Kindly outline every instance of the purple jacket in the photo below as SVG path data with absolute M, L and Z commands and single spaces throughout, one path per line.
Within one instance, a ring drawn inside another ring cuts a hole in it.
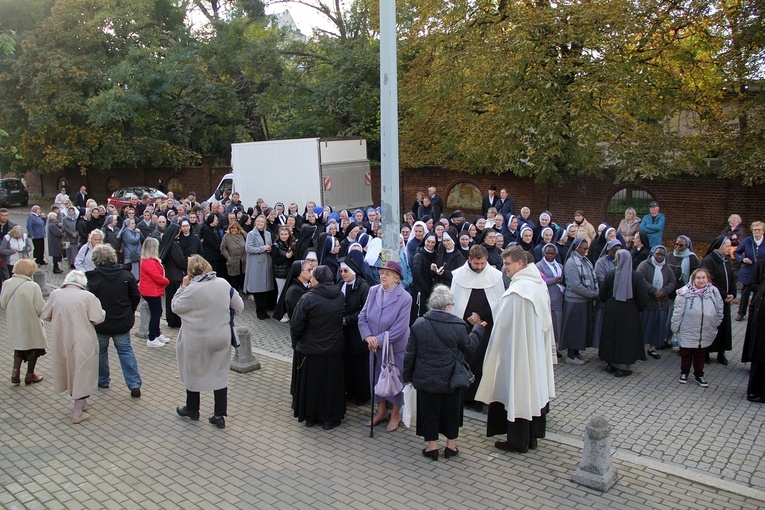
M 374 285 L 370 290 L 365 304 L 358 318 L 358 327 L 362 340 L 368 336 L 377 336 L 380 344 L 382 345 L 384 333 L 389 331 L 389 338 L 394 354 L 405 352 L 410 333 L 409 326 L 409 317 L 412 299 L 409 293 L 400 285 L 388 292 L 384 291 L 382 285 Z

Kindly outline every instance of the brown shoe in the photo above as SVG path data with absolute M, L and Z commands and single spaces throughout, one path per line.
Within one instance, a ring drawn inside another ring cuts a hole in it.
M 511 447 L 507 441 L 496 441 L 494 446 L 499 449 L 505 451 L 509 452 L 522 453 L 528 453 L 529 449 L 527 445 L 525 448 L 517 448 Z
M 31 373 L 33 374 L 26 374 L 25 379 L 25 385 L 28 385 L 38 383 L 44 380 L 43 379 L 43 378 L 36 375 L 37 374 Z

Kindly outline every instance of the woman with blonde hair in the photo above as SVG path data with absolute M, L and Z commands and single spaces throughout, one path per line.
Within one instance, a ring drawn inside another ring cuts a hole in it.
M 3 238 L 0 244 L 0 257 L 2 257 L 2 262 L 8 269 L 9 275 L 13 274 L 14 263 L 22 259 L 28 259 L 33 251 L 33 245 L 32 240 L 23 230 L 21 226 L 15 225 Z
M 637 214 L 635 208 L 630 207 L 625 210 L 625 217 L 620 222 L 617 228 L 617 232 L 621 234 L 626 243 L 626 249 L 631 250 L 635 236 L 639 230 L 641 219 Z
M 220 429 L 225 428 L 225 417 L 227 413 L 227 391 L 232 342 L 231 319 L 231 308 L 237 313 L 243 312 L 244 304 L 239 294 L 222 278 L 218 278 L 210 265 L 202 256 L 195 254 L 188 258 L 187 273 L 172 300 L 173 311 L 180 317 L 182 322 L 177 341 L 176 351 L 180 377 L 186 388 L 186 405 L 176 409 L 178 415 L 196 421 L 200 415 L 200 391 L 214 391 L 214 412 L 208 421 Z
M 226 266 L 229 283 L 238 291 L 242 290 L 243 275 L 245 275 L 247 254 L 245 249 L 246 243 L 246 236 L 239 222 L 235 221 L 229 223 L 228 228 L 222 239 L 220 250 L 226 261 Z
M 162 313 L 162 297 L 165 293 L 165 288 L 171 282 L 165 275 L 165 271 L 159 256 L 159 240 L 150 237 L 145 240 L 141 252 L 140 275 L 138 286 L 142 298 L 147 302 L 150 312 L 150 316 L 147 347 L 163 347 L 170 340 L 160 332 L 160 321 Z
M 34 373 L 37 359 L 45 354 L 47 345 L 45 332 L 40 319 L 44 304 L 40 287 L 31 279 L 38 267 L 34 260 L 28 259 L 19 259 L 13 267 L 13 276 L 3 284 L 0 294 L 0 308 L 6 311 L 6 315 L 15 319 L 7 321 L 7 331 L 9 343 L 14 350 L 13 368 L 11 378 L 12 385 L 20 385 L 20 370 L 22 362 L 27 362 L 27 372 L 24 380 L 26 385 L 42 382 L 43 378 L 38 376 Z

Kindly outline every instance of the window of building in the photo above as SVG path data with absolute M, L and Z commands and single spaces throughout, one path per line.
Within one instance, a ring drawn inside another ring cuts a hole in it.
M 655 199 L 648 191 L 640 188 L 628 186 L 616 192 L 611 198 L 608 204 L 607 211 L 607 216 L 612 218 L 614 217 L 623 218 L 626 209 L 630 207 L 634 208 L 638 216 L 641 217 L 649 213 L 649 209 L 648 205 Z
M 173 192 L 176 198 L 180 197 L 185 195 L 183 183 L 177 177 L 173 177 L 168 180 L 167 185 L 168 190 Z

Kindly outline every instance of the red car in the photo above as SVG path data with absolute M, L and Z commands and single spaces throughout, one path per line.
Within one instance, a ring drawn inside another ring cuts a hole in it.
M 114 191 L 108 199 L 108 204 L 114 205 L 119 210 L 124 205 L 130 203 L 131 196 L 137 196 L 140 202 L 144 193 L 149 195 L 152 204 L 159 200 L 168 198 L 164 193 L 163 193 L 154 188 L 138 186 L 134 187 L 120 188 Z

